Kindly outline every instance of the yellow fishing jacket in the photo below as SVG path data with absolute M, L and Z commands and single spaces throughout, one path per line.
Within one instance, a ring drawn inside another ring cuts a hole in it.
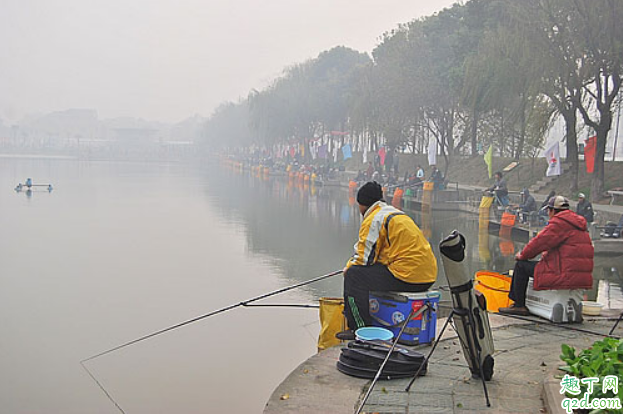
M 359 238 L 354 247 L 356 254 L 347 262 L 347 267 L 358 265 L 366 266 L 378 263 L 385 264 L 395 277 L 408 283 L 424 283 L 435 282 L 437 275 L 437 263 L 429 243 L 424 236 L 422 232 L 408 215 L 382 201 L 378 201 L 367 209 L 359 231 Z

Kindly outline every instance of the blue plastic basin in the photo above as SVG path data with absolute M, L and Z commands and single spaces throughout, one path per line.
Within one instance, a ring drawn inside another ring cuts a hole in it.
M 364 327 L 356 330 L 355 334 L 357 339 L 362 340 L 390 340 L 394 337 L 393 333 L 389 330 L 384 328 L 378 327 Z

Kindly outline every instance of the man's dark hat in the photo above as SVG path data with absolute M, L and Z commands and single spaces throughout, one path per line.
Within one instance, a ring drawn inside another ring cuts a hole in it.
M 359 190 L 357 194 L 357 202 L 361 205 L 366 206 L 370 206 L 383 198 L 383 193 L 381 185 L 375 181 L 371 181 L 363 185 Z

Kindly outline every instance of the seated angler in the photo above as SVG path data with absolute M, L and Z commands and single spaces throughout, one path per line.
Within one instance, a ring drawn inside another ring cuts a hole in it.
M 533 212 L 536 212 L 537 206 L 534 197 L 530 194 L 529 189 L 525 188 L 520 192 L 521 198 L 521 204 L 516 207 L 518 211 L 521 215 L 524 223 L 528 221 L 528 219 Z
M 586 219 L 587 223 L 592 223 L 594 220 L 594 213 L 592 204 L 588 201 L 583 193 L 578 193 L 578 202 L 576 210 L 576 213 Z
M 519 315 L 530 315 L 525 305 L 526 294 L 529 278 L 534 278 L 534 290 L 541 290 L 591 289 L 593 283 L 592 276 L 594 249 L 587 228 L 586 220 L 569 209 L 569 201 L 560 195 L 550 198 L 548 205 L 549 224 L 525 246 L 523 250 L 515 256 L 516 261 L 509 296 L 514 302 L 513 306 L 499 309 L 500 313 Z M 541 253 L 541 260 L 535 262 L 531 260 Z
M 354 330 L 364 326 L 373 325 L 369 310 L 369 291 L 380 291 L 421 292 L 428 290 L 437 278 L 437 263 L 430 245 L 419 228 L 409 216 L 384 202 L 382 188 L 377 182 L 368 182 L 360 188 L 357 194 L 357 200 L 363 219 L 359 232 L 359 237 L 355 246 L 355 255 L 348 261 L 344 271 L 344 289 L 345 313 L 350 329 L 336 334 L 339 339 L 350 340 L 355 338 Z
M 494 194 L 497 199 L 502 206 L 507 206 L 509 203 L 508 190 L 507 186 L 506 181 L 503 177 L 503 173 L 499 171 L 494 174 L 495 178 L 494 184 L 486 190 Z

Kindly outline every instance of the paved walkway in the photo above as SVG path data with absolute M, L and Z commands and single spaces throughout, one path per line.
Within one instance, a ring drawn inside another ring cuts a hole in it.
M 392 413 L 410 414 L 421 413 L 526 413 L 557 412 L 551 408 L 549 412 L 542 398 L 544 382 L 551 378 L 554 371 L 562 363 L 559 359 L 561 344 L 566 343 L 583 350 L 601 336 L 564 328 L 536 318 L 526 322 L 498 315 L 489 315 L 494 330 L 495 354 L 495 371 L 493 379 L 487 383 L 492 408 L 486 408 L 482 384 L 479 380 L 472 378 L 454 332 L 450 328 L 433 355 L 426 376 L 417 379 L 409 393 L 403 391 L 410 380 L 403 379 L 378 382 L 363 411 L 367 413 L 387 414 Z M 299 366 L 275 391 L 266 405 L 265 414 L 300 413 L 354 413 L 370 382 L 342 374 L 334 367 L 342 347 L 335 347 L 317 354 Z M 606 318 L 599 319 L 569 326 L 606 334 L 615 322 Z M 623 336 L 623 324 L 619 324 L 614 336 Z M 428 353 L 430 346 L 421 346 L 421 352 Z M 611 312 L 610 319 L 621 313 Z

